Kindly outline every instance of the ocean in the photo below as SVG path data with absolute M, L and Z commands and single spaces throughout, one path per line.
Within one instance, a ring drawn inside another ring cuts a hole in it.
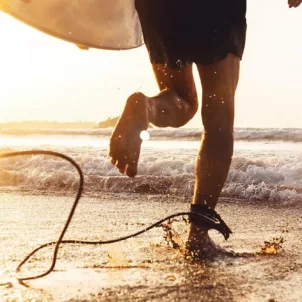
M 107 192 L 117 193 L 126 192 L 146 194 L 169 194 L 191 198 L 193 192 L 194 178 L 194 168 L 197 152 L 200 145 L 201 130 L 182 128 L 180 129 L 149 129 L 151 140 L 143 142 L 139 164 L 138 176 L 132 179 L 122 175 L 113 167 L 108 156 L 108 150 L 109 140 L 112 129 L 80 129 L 6 130 L 0 130 L 0 152 L 37 149 L 61 152 L 73 158 L 81 167 L 85 176 L 85 187 L 84 192 L 86 196 L 95 196 Z M 228 178 L 222 193 L 223 197 L 237 198 L 244 200 L 262 200 L 266 202 L 277 201 L 288 203 L 302 201 L 302 129 L 278 129 L 236 128 L 235 133 L 235 144 L 234 155 Z M 42 194 L 49 193 L 73 194 L 78 184 L 78 177 L 73 167 L 58 158 L 38 155 L 32 156 L 9 158 L 0 160 L 0 191 L 18 191 Z

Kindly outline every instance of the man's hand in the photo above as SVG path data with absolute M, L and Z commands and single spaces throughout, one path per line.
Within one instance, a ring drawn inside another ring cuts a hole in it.
M 288 2 L 289 8 L 296 7 L 298 7 L 302 2 L 302 0 L 288 0 Z

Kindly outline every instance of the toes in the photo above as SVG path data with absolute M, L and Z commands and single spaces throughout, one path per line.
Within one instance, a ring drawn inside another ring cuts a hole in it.
M 122 174 L 124 173 L 126 169 L 126 165 L 127 165 L 125 161 L 125 160 L 118 159 L 116 165 L 116 166 Z
M 137 167 L 139 158 L 140 150 L 141 146 L 139 142 L 138 144 L 136 141 L 136 145 L 133 149 L 138 151 L 131 153 L 131 161 L 129 161 L 126 171 L 126 175 L 130 177 L 134 177 L 136 176 L 138 171 Z
M 112 157 L 111 160 L 112 165 L 116 166 L 118 169 L 120 173 L 124 174 L 126 169 L 126 163 L 124 161 L 120 160 L 117 159 Z
M 127 169 L 126 170 L 126 175 L 130 177 L 135 177 L 137 174 L 137 165 L 128 165 Z

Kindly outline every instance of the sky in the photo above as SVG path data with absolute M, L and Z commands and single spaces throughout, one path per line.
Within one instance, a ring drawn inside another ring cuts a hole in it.
M 74 45 L 48 36 L 17 21 L 1 12 L 0 15 L 0 122 L 28 120 L 70 121 L 87 121 L 98 122 L 110 116 L 119 115 L 128 96 L 136 91 L 141 91 L 150 96 L 159 92 L 154 78 L 145 46 L 129 51 L 81 50 Z M 246 47 L 242 62 L 240 80 L 236 95 L 236 110 L 235 127 L 302 127 L 302 7 L 289 9 L 286 0 L 248 0 L 248 8 L 247 17 L 248 25 Z M 200 110 L 187 127 L 201 127 Z M 202 92 L 196 76 L 198 92 Z

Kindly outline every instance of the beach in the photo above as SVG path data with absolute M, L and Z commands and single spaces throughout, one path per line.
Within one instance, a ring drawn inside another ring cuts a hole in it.
M 73 201 L 72 197 L 2 193 L 0 197 L 1 205 L 1 218 L 0 229 L 1 243 L 0 250 L 1 282 L 12 281 L 14 286 L 7 288 L 0 288 L 0 301 L 151 301 L 302 301 L 302 291 L 299 285 L 302 281 L 301 222 L 301 205 L 264 204 L 254 201 L 245 202 L 234 199 L 221 199 L 217 210 L 232 229 L 233 233 L 227 242 L 215 231 L 211 231 L 212 238 L 225 249 L 240 252 L 247 252 L 247 256 L 223 257 L 201 263 L 195 263 L 186 259 L 178 249 L 173 249 L 164 238 L 165 233 L 162 228 L 156 228 L 136 238 L 112 245 L 100 246 L 62 245 L 55 271 L 41 279 L 27 282 L 27 288 L 17 284 L 13 277 L 14 268 L 30 251 L 42 244 L 56 239 L 63 225 Z M 188 210 L 190 204 L 182 198 L 164 195 L 112 194 L 107 193 L 95 198 L 85 197 L 81 200 L 65 239 L 92 240 L 105 240 L 125 235 L 144 228 L 166 215 Z M 47 248 L 37 254 L 23 270 L 22 274 L 31 275 L 47 270 L 52 254 L 52 248 Z M 284 238 L 283 248 L 275 255 L 252 255 L 261 250 L 265 242 L 281 236 Z M 183 221 L 172 223 L 183 240 L 185 240 L 187 227 Z
M 41 155 L 1 159 L 0 167 L 0 283 L 12 282 L 12 286 L 0 288 L 0 301 L 194 301 L 301 301 L 302 265 L 301 239 L 302 199 L 302 129 L 237 129 L 234 156 L 229 175 L 216 210 L 233 231 L 228 241 L 215 231 L 209 232 L 214 241 L 228 251 L 233 250 L 233 256 L 219 257 L 211 261 L 193 262 L 185 257 L 182 249 L 175 248 L 165 239 L 167 234 L 161 226 L 132 239 L 112 245 L 61 245 L 55 271 L 45 277 L 27 282 L 28 287 L 17 284 L 13 270 L 34 249 L 45 243 L 57 240 L 70 211 L 79 182 L 77 174 L 72 166 L 58 158 Z M 194 165 L 201 132 L 193 129 L 167 130 L 150 130 L 151 140 L 143 143 L 138 176 L 132 179 L 119 175 L 110 162 L 108 156 L 108 142 L 111 129 L 78 130 L 14 130 L 13 132 L 1 130 L 1 153 L 24 150 L 50 150 L 63 153 L 73 158 L 82 168 L 85 180 L 84 193 L 64 239 L 102 241 L 130 234 L 147 227 L 158 220 L 173 213 L 189 210 L 194 184 Z M 54 247 L 47 247 L 36 254 L 23 268 L 21 276 L 31 276 L 47 271 L 50 266 Z M 186 241 L 188 226 L 180 217 L 171 227 L 180 236 L 182 244 Z M 260 253 L 266 242 L 272 243 L 280 238 L 284 241 L 281 248 Z
M 166 2 L 152 12 L 152 4 L 134 0 L 108 1 L 62 1 L 0 0 L 1 73 L 0 112 L 0 302 L 87 302 L 110 301 L 277 302 L 302 302 L 302 134 L 301 113 L 302 43 L 298 33 L 302 25 L 300 0 L 262 0 L 246 1 L 193 3 L 198 1 L 176 1 L 175 7 Z M 189 212 L 195 191 L 198 195 L 193 201 L 205 203 L 216 194 L 204 186 L 206 176 L 210 187 L 222 189 L 215 209 L 232 231 L 228 240 L 215 230 L 210 230 L 210 237 L 220 248 L 220 254 L 211 259 L 195 259 L 186 250 L 190 222 L 184 213 L 149 230 L 149 226 L 172 214 Z M 219 160 L 226 164 L 231 155 L 226 143 L 226 155 L 219 139 L 229 141 L 231 126 L 234 136 L 233 154 L 226 181 Z M 140 151 L 136 177 L 131 178 L 121 174 L 117 168 L 123 169 L 123 162 L 134 164 Z M 209 151 L 201 148 L 204 129 L 209 132 Z M 202 158 L 213 158 L 204 168 L 195 163 Z M 119 126 L 110 144 L 112 133 L 120 118 L 124 121 Z M 74 213 L 72 209 L 77 193 L 81 197 Z M 15 272 L 24 259 L 28 260 L 16 277 Z M 201 182 L 194 191 L 196 171 Z M 143 142 L 138 150 L 137 129 Z M 68 227 L 64 228 L 70 214 L 74 214 Z M 222 146 L 222 150 L 210 150 L 216 144 Z M 29 253 L 45 245 L 29 259 Z M 61 239 L 73 242 L 59 244 Z M 139 236 L 126 236 L 141 231 Z M 4 156 L 13 153 L 19 156 Z M 159 102 L 164 97 L 167 102 Z

